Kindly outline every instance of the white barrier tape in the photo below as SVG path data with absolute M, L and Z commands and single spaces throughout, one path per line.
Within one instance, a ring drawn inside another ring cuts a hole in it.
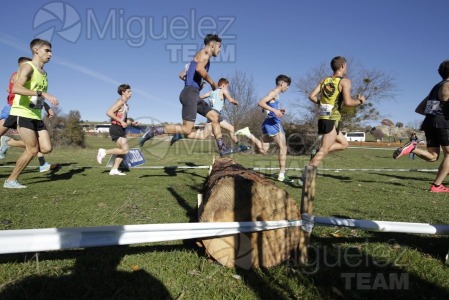
M 349 146 L 348 149 L 354 149 L 371 150 L 383 150 L 392 151 L 392 152 L 398 148 L 399 147 L 373 147 L 355 146 Z
M 318 168 L 316 172 L 331 171 L 337 172 L 344 171 L 359 171 L 386 172 L 436 172 L 439 170 L 437 169 L 405 169 L 385 168 L 371 169 L 365 168 L 361 169 L 351 168 Z M 275 170 L 279 170 L 279 167 L 267 168 L 260 167 L 255 167 L 253 168 L 246 168 L 249 170 L 260 171 L 269 170 L 273 171 Z M 302 171 L 305 169 L 303 168 L 286 168 L 286 170 Z
M 208 169 L 212 166 L 135 166 L 137 167 L 133 167 L 133 169 Z
M 369 169 L 368 168 L 362 169 L 358 169 L 354 168 L 352 169 L 348 168 L 348 169 L 341 168 L 338 168 L 334 169 L 318 169 L 318 171 L 332 171 L 336 172 L 343 171 L 363 171 L 382 172 L 436 172 L 439 170 L 437 169 L 401 169 L 389 168 Z
M 406 169 L 384 168 L 372 169 L 364 168 L 360 169 L 352 168 L 319 168 L 317 172 L 330 171 L 336 172 L 345 171 L 353 171 L 360 172 L 358 171 L 377 172 L 437 172 L 439 169 Z M 137 166 L 132 169 L 167 169 L 171 170 L 182 169 L 206 169 L 210 170 L 212 166 Z M 281 169 L 278 167 L 271 167 L 273 168 L 265 167 L 249 167 L 248 170 L 261 171 L 276 171 Z M 303 171 L 305 168 L 286 168 L 286 170 L 299 171 Z M 4 165 L 0 167 L 1 168 L 14 168 L 14 165 Z M 38 166 L 27 166 L 27 168 L 38 168 Z M 102 166 L 98 166 L 98 168 L 107 168 Z M 73 168 L 82 168 L 81 166 Z
M 314 219 L 315 226 L 319 225 L 328 226 L 338 226 L 345 227 L 368 230 L 368 231 L 387 232 L 405 233 L 414 234 L 436 234 L 440 235 L 449 234 L 449 225 L 419 223 L 396 222 L 367 220 L 348 219 L 328 217 L 319 217 L 315 216 Z
M 19 230 L 6 230 L 0 231 L 0 254 L 60 250 L 64 249 L 134 244 L 196 238 L 218 237 L 236 234 L 269 230 L 298 226 L 310 233 L 315 225 L 348 227 L 358 229 L 381 232 L 391 232 L 415 234 L 449 234 L 449 225 L 365 220 L 310 216 L 304 213 L 301 220 L 287 221 L 231 222 L 188 223 L 155 224 L 73 228 L 54 228 Z
M 0 254 L 30 252 L 46 251 L 76 248 L 119 245 L 126 245 L 138 243 L 158 242 L 165 241 L 185 239 L 223 236 L 246 232 L 252 232 L 277 229 L 296 226 L 301 226 L 303 222 L 299 220 L 292 221 L 282 220 L 283 221 L 233 222 L 193 223 L 181 223 L 115 226 L 75 228 L 54 228 L 19 230 L 6 230 L 0 231 Z

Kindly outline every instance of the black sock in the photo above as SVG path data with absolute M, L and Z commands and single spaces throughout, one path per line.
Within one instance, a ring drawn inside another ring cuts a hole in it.
M 40 156 L 42 157 L 38 157 L 38 159 L 40 166 L 43 166 L 46 162 L 46 161 L 44 156 Z

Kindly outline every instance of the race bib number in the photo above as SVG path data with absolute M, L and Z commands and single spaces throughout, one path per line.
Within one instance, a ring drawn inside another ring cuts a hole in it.
M 42 97 L 33 96 L 30 98 L 30 102 L 29 107 L 35 109 L 42 109 L 44 107 L 45 99 L 45 98 L 41 96 Z
M 331 113 L 334 106 L 329 104 L 320 104 L 319 111 L 319 115 L 322 116 L 330 116 Z
M 425 111 L 423 112 L 427 115 L 437 115 L 442 113 L 442 110 L 440 105 L 440 101 L 436 100 L 428 100 L 426 104 Z

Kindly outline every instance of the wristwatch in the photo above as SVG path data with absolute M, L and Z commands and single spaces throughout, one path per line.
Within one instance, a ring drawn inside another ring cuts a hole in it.
M 42 91 L 38 91 L 40 90 L 36 91 L 38 97 L 41 97 L 42 95 Z

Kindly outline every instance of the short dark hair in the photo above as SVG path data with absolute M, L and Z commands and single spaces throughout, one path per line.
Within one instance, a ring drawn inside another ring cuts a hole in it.
M 276 77 L 276 85 L 278 85 L 280 81 L 284 81 L 285 82 L 289 85 L 291 84 L 291 78 L 285 75 L 281 74 Z
M 216 42 L 221 42 L 222 40 L 218 35 L 214 34 L 207 34 L 204 39 L 204 45 L 206 45 L 211 44 L 209 43 L 213 41 Z
M 217 84 L 217 86 L 221 86 L 223 84 L 229 84 L 229 81 L 225 78 L 220 78 Z
M 443 78 L 441 79 L 448 79 L 449 77 L 449 60 L 446 60 L 442 62 L 439 67 L 438 70 L 439 75 Z
M 33 39 L 30 43 L 30 49 L 32 50 L 34 47 L 39 46 L 43 46 L 45 45 L 50 47 L 51 48 L 52 46 L 50 42 L 49 41 L 37 38 L 35 39 Z
M 119 84 L 117 91 L 119 95 L 123 95 L 121 94 L 128 89 L 132 89 L 131 88 L 129 84 L 121 84 L 120 86 Z
M 24 62 L 31 61 L 32 59 L 28 57 L 19 57 L 18 60 L 18 64 L 20 64 Z
M 339 69 L 346 63 L 346 59 L 345 58 L 341 56 L 338 56 L 333 58 L 330 64 L 333 71 L 335 72 Z

